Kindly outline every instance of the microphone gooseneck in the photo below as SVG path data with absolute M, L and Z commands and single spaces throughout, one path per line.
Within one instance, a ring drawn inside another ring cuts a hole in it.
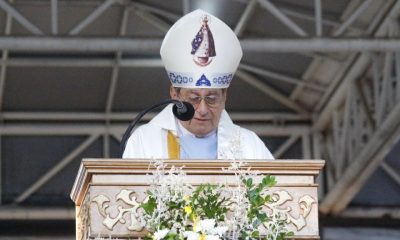
M 190 103 L 177 100 L 173 99 L 169 99 L 162 102 L 153 105 L 147 108 L 138 114 L 133 120 L 125 132 L 121 141 L 120 150 L 120 157 L 122 158 L 124 151 L 125 150 L 127 141 L 133 132 L 132 130 L 133 130 L 136 125 L 145 114 L 150 111 L 156 108 L 172 103 L 174 103 L 173 108 L 173 113 L 175 117 L 182 121 L 187 121 L 193 118 L 195 112 L 194 108 Z

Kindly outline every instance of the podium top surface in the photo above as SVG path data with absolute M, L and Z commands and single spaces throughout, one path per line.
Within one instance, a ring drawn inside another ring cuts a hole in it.
M 156 160 L 136 159 L 83 159 L 80 166 L 70 197 L 77 205 L 81 201 L 81 197 L 87 189 L 87 187 L 91 181 L 93 175 L 99 174 L 104 175 L 145 175 L 151 173 L 155 168 L 152 163 Z M 244 169 L 250 168 L 262 174 L 281 175 L 308 175 L 317 176 L 326 162 L 323 160 L 247 160 L 235 160 L 245 163 Z M 230 174 L 221 170 L 231 166 L 232 160 L 165 160 L 164 163 L 168 166 L 183 167 L 187 175 L 213 175 Z

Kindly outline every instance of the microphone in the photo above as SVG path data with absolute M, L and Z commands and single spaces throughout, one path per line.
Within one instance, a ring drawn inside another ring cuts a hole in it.
M 193 105 L 187 102 L 181 101 L 183 102 L 179 101 L 175 103 L 173 107 L 173 113 L 175 117 L 182 121 L 188 121 L 192 119 L 194 115 L 195 111 Z
M 132 130 L 133 130 L 136 125 L 145 114 L 150 111 L 156 108 L 172 103 L 174 103 L 173 109 L 173 113 L 175 117 L 182 121 L 187 121 L 193 118 L 195 112 L 194 108 L 190 103 L 177 100 L 173 99 L 169 99 L 160 103 L 154 104 L 154 105 L 147 108 L 138 114 L 130 124 L 125 132 L 121 141 L 120 150 L 120 157 L 122 158 L 124 151 L 125 150 L 127 141 L 133 132 Z

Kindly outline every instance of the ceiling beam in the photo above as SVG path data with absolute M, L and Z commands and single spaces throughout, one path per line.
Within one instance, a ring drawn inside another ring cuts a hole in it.
M 120 73 L 120 62 L 122 58 L 122 51 L 117 51 L 115 54 L 115 61 L 113 67 L 112 65 L 112 70 L 110 82 L 107 96 L 105 109 L 106 119 L 105 118 L 106 129 L 109 130 L 110 124 L 109 115 L 111 114 L 115 96 L 116 91 L 119 77 Z M 125 7 L 123 13 L 121 20 L 120 28 L 119 32 L 119 36 L 124 36 L 126 35 L 128 19 L 129 19 L 129 10 Z M 109 158 L 110 154 L 110 142 L 109 144 L 110 136 L 108 130 L 107 133 L 103 135 L 103 157 Z
M 396 38 L 347 38 L 343 39 L 321 38 L 303 38 L 299 39 L 245 39 L 241 41 L 242 48 L 248 52 L 252 51 L 257 52 L 363 52 L 380 51 L 384 52 L 393 51 L 397 51 L 400 47 L 400 40 Z
M 51 30 L 53 35 L 57 35 L 58 33 L 58 0 L 51 0 Z
M 337 181 L 328 181 L 328 184 L 332 183 L 329 191 L 320 204 L 320 212 L 337 215 L 344 211 L 347 206 L 379 166 L 389 152 L 399 140 L 400 136 L 400 102 L 392 109 L 382 124 L 381 123 L 368 139 L 364 146 L 355 156 L 349 157 L 349 161 L 344 172 L 337 176 Z M 339 79 L 336 84 L 330 86 L 329 89 L 317 106 L 317 117 L 313 126 L 313 131 L 321 131 L 327 128 L 328 124 L 332 121 L 332 113 L 336 111 L 343 103 L 346 97 L 347 89 L 353 84 L 355 80 L 362 79 L 366 71 L 371 64 L 371 54 L 364 53 L 354 57 L 348 71 Z M 400 4 L 397 0 L 390 9 L 382 18 L 379 25 L 374 32 L 373 36 L 378 37 L 388 36 L 388 27 L 393 20 L 396 19 L 400 11 Z M 330 160 L 334 160 L 336 153 L 333 153 Z M 333 144 L 327 143 L 328 147 Z
M 304 37 L 308 35 L 303 29 L 302 29 L 294 22 L 284 14 L 273 4 L 268 0 L 258 0 L 258 1 L 262 7 L 263 7 L 266 9 L 279 20 L 290 29 L 295 33 L 300 36 Z
M 170 28 L 172 26 L 169 24 L 165 22 L 167 21 L 162 20 L 155 15 L 151 13 L 139 8 L 134 10 L 135 14 L 148 23 L 155 27 L 163 33 L 165 34 Z
M 7 63 L 7 61 L 9 57 L 8 50 L 3 50 L 2 53 L 0 71 L 0 114 L 3 110 L 4 92 L 6 79 Z M 4 34 L 8 36 L 11 32 L 12 22 L 12 18 L 11 16 L 8 12 L 6 15 L 5 29 Z M 2 159 L 4 158 L 0 157 L 0 206 L 2 203 L 2 181 L 3 163 Z M 0 145 L 0 152 L 0 156 L 2 156 L 3 150 L 2 146 Z M 0 122 L 3 123 L 3 118 L 2 120 L 0 116 Z M 1 144 L 2 143 L 2 139 L 0 136 L 0 144 Z
M 52 168 L 43 175 L 35 182 L 22 193 L 15 199 L 14 203 L 20 203 L 27 199 L 30 196 L 40 188 L 46 183 L 53 177 L 63 169 L 81 153 L 96 140 L 99 136 L 95 134 L 94 134 L 90 136 L 77 147 L 66 156 L 58 163 Z
M 247 23 L 252 15 L 253 11 L 254 12 L 256 4 L 257 4 L 257 0 L 250 0 L 242 14 L 234 30 L 235 34 L 239 37 L 242 35 L 243 31 L 247 24 Z
M 110 116 L 104 113 L 88 112 L 17 112 L 13 111 L 9 112 L 1 112 L 1 118 L 6 121 L 90 121 L 88 122 L 97 121 L 105 121 L 108 117 L 110 121 L 131 121 L 140 112 L 122 112 L 114 113 L 110 112 Z M 228 112 L 233 121 L 238 121 L 245 122 L 243 121 L 256 122 L 272 122 L 285 123 L 303 121 L 310 121 L 312 118 L 303 115 L 292 113 L 282 113 L 260 112 Z M 143 121 L 147 121 L 153 118 L 156 113 L 150 112 L 145 115 L 142 119 Z
M 183 15 L 185 15 L 189 13 L 190 11 L 190 1 L 188 0 L 182 0 L 182 9 Z
M 0 49 L 34 52 L 37 51 L 55 51 L 98 52 L 110 52 L 121 51 L 146 53 L 151 52 L 158 54 L 161 45 L 162 39 L 148 38 L 150 39 L 116 38 L 86 37 L 30 37 L 4 36 L 0 38 Z M 382 52 L 397 51 L 400 47 L 400 38 L 345 38 L 341 39 L 321 38 L 278 39 L 272 39 L 243 39 L 240 41 L 243 49 L 246 52 L 317 52 L 361 52 L 384 51 Z
M 397 171 L 392 167 L 384 161 L 383 161 L 380 166 L 386 173 L 387 174 L 400 186 L 400 173 Z
M 340 179 L 328 193 L 321 203 L 320 206 L 320 212 L 327 213 L 339 214 L 347 205 L 380 164 L 384 158 L 398 141 L 400 140 L 400 102 L 398 104 L 372 136 L 371 138 L 358 155 L 353 159 L 351 164 L 347 167 L 345 172 L 340 177 Z
M 184 15 L 177 14 L 169 11 L 167 11 L 157 7 L 152 6 L 147 4 L 141 3 L 134 1 L 135 2 L 131 1 L 127 4 L 127 6 L 131 6 L 134 8 L 141 9 L 145 11 L 157 14 L 165 17 L 170 19 L 174 21 L 176 21 Z
M 93 134 L 104 134 L 107 130 L 105 124 L 81 124 L 77 125 L 73 124 L 28 124 L 30 125 L 22 124 L 4 124 L 0 126 L 0 135 L 5 136 L 85 136 Z M 126 128 L 126 124 L 113 124 L 111 127 L 113 131 L 119 132 L 123 132 Z
M 44 34 L 38 27 L 33 24 L 20 13 L 8 3 L 4 0 L 0 0 L 0 8 L 2 8 L 5 12 L 9 14 L 19 23 L 23 26 L 30 32 L 37 35 L 42 35 Z
M 239 66 L 240 69 L 243 69 L 268 78 L 272 79 L 277 80 L 295 85 L 303 85 L 308 88 L 322 93 L 325 91 L 326 87 L 299 79 L 288 75 L 275 72 L 271 70 L 256 67 L 242 63 Z
M 365 0 L 367 1 L 363 1 L 361 5 L 347 18 L 345 22 L 343 22 L 341 26 L 340 25 L 338 29 L 337 28 L 333 34 L 334 37 L 337 37 L 343 34 L 356 19 L 367 9 L 370 4 L 371 4 L 372 0 Z
M 332 96 L 338 84 L 344 76 L 353 66 L 353 65 L 357 65 L 354 60 L 357 56 L 356 54 L 351 54 L 349 57 L 349 54 L 338 54 L 343 57 L 335 57 L 334 58 L 332 54 L 327 60 L 336 62 L 341 65 L 336 72 L 335 76 L 326 88 L 324 95 L 314 109 L 314 111 L 321 111 L 320 106 L 326 103 L 330 96 Z M 363 36 L 369 36 L 373 35 L 372 28 L 374 32 L 379 24 L 383 25 L 387 23 L 382 24 L 382 19 L 385 19 L 385 16 L 390 8 L 393 7 L 393 1 L 385 1 L 385 3 L 380 7 L 380 11 L 375 15 L 374 19 L 371 24 L 368 28 L 368 30 L 358 29 L 354 28 L 353 25 L 347 25 L 347 28 L 357 32 L 364 32 Z M 308 80 L 313 79 L 312 75 L 317 71 L 316 66 L 328 66 L 326 62 L 317 55 L 315 55 L 319 53 L 302 53 L 310 55 L 314 54 L 314 61 L 310 64 L 308 69 L 303 75 L 302 79 Z M 289 97 L 294 100 L 298 98 L 303 91 L 303 86 L 299 84 Z M 336 29 L 343 25 L 342 23 L 333 22 L 328 24 L 336 28 Z M 355 9 L 348 6 L 345 11 L 351 12 Z M 317 8 L 318 0 L 315 0 L 314 8 Z M 316 20 L 317 16 L 313 18 L 310 15 L 309 20 Z M 348 18 L 348 16 L 344 16 L 339 19 Z M 329 11 L 324 14 L 329 16 Z M 340 17 L 337 16 L 332 18 L 336 19 Z M 382 37 L 384 35 L 374 35 Z M 322 19 L 323 24 L 325 19 Z M 351 3 L 355 3 L 353 0 Z M 316 13 L 313 15 L 319 15 Z M 325 53 L 325 56 L 329 52 Z M 332 111 L 326 111 L 328 113 Z M 350 5 L 355 5 L 353 4 L 347 4 Z M 351 11 L 347 10 L 351 9 Z M 328 35 L 332 35 L 332 33 Z
M 382 20 L 387 21 L 388 21 L 387 17 L 384 16 L 392 15 L 390 13 L 395 6 L 396 6 L 398 1 L 394 0 L 389 0 L 382 2 L 383 3 L 379 6 L 380 10 L 375 14 L 373 18 L 368 25 L 368 27 L 364 35 L 369 36 L 374 36 L 374 31 L 375 33 L 378 28 L 379 30 L 379 26 L 382 26 Z
M 281 158 L 286 151 L 298 140 L 300 136 L 298 135 L 293 135 L 285 141 L 285 142 L 280 145 L 278 149 L 277 149 L 273 152 L 273 156 L 277 159 Z
M 343 212 L 338 216 L 346 218 L 375 219 L 382 219 L 380 218 L 389 219 L 395 219 L 399 220 L 400 218 L 400 208 L 392 207 L 394 208 L 386 207 L 350 207 Z
M 114 96 L 115 94 L 119 76 L 120 68 L 120 64 L 122 57 L 122 52 L 117 50 L 116 54 L 112 68 L 111 78 L 110 81 L 109 90 L 107 96 L 106 104 L 105 109 L 106 114 L 108 117 L 111 113 L 114 100 Z M 119 33 L 120 36 L 124 36 L 126 35 L 128 19 L 129 19 L 129 10 L 125 8 L 124 7 L 123 15 L 121 21 Z
M 294 18 L 295 18 L 311 22 L 315 22 L 317 20 L 315 10 L 313 15 L 310 13 L 304 13 L 299 11 L 298 8 L 290 8 L 283 6 L 283 5 L 281 2 L 279 7 L 282 12 L 289 16 L 291 16 Z M 321 24 L 328 26 L 336 27 L 341 25 L 341 23 L 340 22 L 325 18 L 321 18 Z M 358 30 L 360 29 L 351 26 L 349 28 L 354 30 Z M 321 16 L 322 14 L 322 9 L 321 11 Z M 317 1 L 319 0 L 314 0 Z
M 365 70 L 371 62 L 371 53 L 367 52 L 357 56 L 355 56 L 347 62 L 346 67 L 347 69 L 340 78 L 335 79 L 335 84 L 330 84 L 326 92 L 317 105 L 315 109 L 318 114 L 318 116 L 315 120 L 313 128 L 318 131 L 324 130 L 332 119 L 331 116 L 334 110 L 344 102 L 346 90 L 349 88 L 351 81 L 362 75 Z M 387 31 L 387 26 L 392 20 L 400 11 L 400 2 L 397 1 L 395 4 L 390 6 L 390 12 L 386 15 L 376 31 L 374 35 L 380 37 L 384 35 Z M 397 52 L 399 50 L 393 50 L 393 52 Z
M 43 220 L 75 220 L 75 208 L 69 207 L 60 207 L 56 208 L 52 207 L 33 207 L 11 206 L 2 206 L 0 209 L 0 220 Z
M 3 136 L 81 136 L 94 135 L 96 134 L 101 135 L 107 132 L 111 134 L 122 135 L 125 131 L 128 125 L 124 124 L 110 124 L 109 132 L 104 124 L 93 123 L 89 124 L 49 124 L 28 124 L 24 123 L 22 124 L 6 124 L 0 125 L 0 135 Z M 248 124 L 244 123 L 239 125 L 253 131 L 260 136 L 287 136 L 295 134 L 299 135 L 304 134 L 309 134 L 311 130 L 310 126 L 306 124 L 275 125 L 270 123 L 264 123 Z
M 312 159 L 311 154 L 312 149 L 311 148 L 311 134 L 303 134 L 302 137 L 301 141 L 302 145 L 302 158 L 305 159 Z
M 310 112 L 306 109 L 283 94 L 274 89 L 265 83 L 261 80 L 256 78 L 249 74 L 241 70 L 238 70 L 235 75 L 239 77 L 242 80 L 260 91 L 266 95 L 272 98 L 287 107 L 297 112 L 302 115 L 306 116 L 310 116 Z
M 123 51 L 144 52 L 154 51 L 157 52 L 160 48 L 162 39 L 141 39 L 119 38 L 108 38 L 86 37 L 0 37 L 0 49 L 14 50 L 19 51 L 66 51 L 89 52 L 115 52 L 119 50 Z
M 321 0 L 314 0 L 315 16 L 315 31 L 317 37 L 321 37 L 322 35 L 322 11 Z
M 16 67 L 113 67 L 115 64 L 115 59 L 99 58 L 86 58 L 82 57 L 78 58 L 69 58 L 65 59 L 54 57 L 56 58 L 10 58 L 10 56 L 7 60 L 7 66 Z M 145 67 L 154 68 L 163 68 L 164 66 L 160 58 L 156 58 L 130 59 L 125 58 L 120 60 L 119 65 L 121 67 L 126 67 L 130 68 L 134 67 L 147 68 Z M 4 61 L 0 60 L 0 64 L 4 64 Z
M 118 1 L 114 0 L 106 0 L 99 6 L 90 14 L 72 29 L 70 31 L 68 34 L 71 35 L 76 35 L 78 34 L 90 24 L 94 21 L 102 14 L 108 9 L 115 3 Z
M 3 107 L 4 95 L 4 91 L 6 79 L 7 64 L 9 57 L 9 51 L 7 50 L 3 50 L 2 53 L 0 71 L 0 112 L 2 111 Z M 12 21 L 11 15 L 8 12 L 6 16 L 5 30 L 4 34 L 7 36 L 11 33 Z

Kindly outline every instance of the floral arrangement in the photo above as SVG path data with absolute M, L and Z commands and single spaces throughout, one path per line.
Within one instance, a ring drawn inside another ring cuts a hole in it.
M 276 184 L 275 178 L 271 176 L 264 176 L 259 184 L 252 181 L 257 173 L 243 167 L 246 163 L 232 161 L 231 167 L 223 170 L 234 173 L 236 184 L 232 185 L 208 185 L 192 186 L 184 181 L 185 172 L 180 168 L 176 168 L 172 166 L 167 170 L 167 166 L 161 160 L 154 164 L 156 168 L 152 185 L 147 192 L 147 199 L 140 205 L 143 209 L 142 219 L 148 232 L 146 239 L 187 240 L 248 239 L 283 239 L 294 234 L 286 229 L 284 216 L 274 215 L 265 211 L 265 204 L 274 201 L 268 193 L 268 189 Z

